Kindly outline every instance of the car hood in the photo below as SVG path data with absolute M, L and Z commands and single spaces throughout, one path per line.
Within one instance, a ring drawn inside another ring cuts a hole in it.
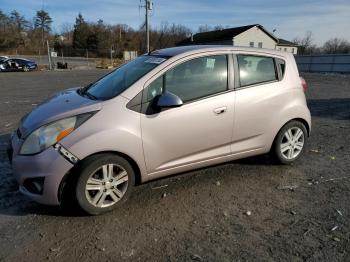
M 25 137 L 38 128 L 44 125 L 55 121 L 61 119 L 69 117 L 76 115 L 100 110 L 102 107 L 101 101 L 96 100 L 92 100 L 86 97 L 79 95 L 77 91 L 80 88 L 72 88 L 57 93 L 43 102 L 34 109 L 28 114 L 22 118 L 19 129 L 22 137 Z

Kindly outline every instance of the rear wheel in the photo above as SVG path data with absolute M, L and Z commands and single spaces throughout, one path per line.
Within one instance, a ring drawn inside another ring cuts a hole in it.
M 293 162 L 299 158 L 304 150 L 306 144 L 307 136 L 307 132 L 306 128 L 303 123 L 293 120 L 285 125 L 279 132 L 276 137 L 273 145 L 272 152 L 278 162 L 284 164 L 289 164 Z
M 76 186 L 76 198 L 79 205 L 84 211 L 91 215 L 95 215 L 110 211 L 118 206 L 127 199 L 131 188 L 134 184 L 134 172 L 128 161 L 121 157 L 110 154 L 102 154 L 100 155 L 92 156 L 81 165 L 80 174 Z

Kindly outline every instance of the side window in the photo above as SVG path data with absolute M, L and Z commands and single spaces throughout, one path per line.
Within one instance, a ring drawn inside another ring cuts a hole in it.
M 210 56 L 193 59 L 183 63 L 169 70 L 162 76 L 157 79 L 148 86 L 147 95 L 148 101 L 149 101 L 166 90 L 180 97 L 184 103 L 186 102 L 214 94 L 227 90 L 228 82 L 228 70 L 227 55 L 218 55 L 216 56 Z
M 245 86 L 260 83 L 277 80 L 278 78 L 275 67 L 274 59 L 270 57 L 257 56 L 247 55 L 237 55 L 238 65 L 239 66 L 240 84 L 241 86 Z

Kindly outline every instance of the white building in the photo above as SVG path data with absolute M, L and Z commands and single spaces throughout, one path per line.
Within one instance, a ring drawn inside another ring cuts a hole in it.
M 288 52 L 290 52 L 294 54 L 297 54 L 298 46 L 295 44 L 286 40 L 279 38 L 278 40 L 278 44 L 276 46 L 276 50 Z
M 210 44 L 231 45 L 238 46 L 244 46 L 262 48 L 274 49 L 282 51 L 291 52 L 296 55 L 297 53 L 298 46 L 295 44 L 286 40 L 278 38 L 271 33 L 267 31 L 264 27 L 258 24 L 253 24 L 255 25 L 251 25 L 233 28 L 224 29 L 220 30 L 198 33 L 178 43 L 178 45 L 205 44 L 209 45 Z

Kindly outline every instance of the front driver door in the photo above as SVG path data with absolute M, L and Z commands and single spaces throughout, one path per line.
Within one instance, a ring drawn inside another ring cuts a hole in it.
M 181 170 L 189 169 L 189 165 L 230 154 L 230 147 L 232 136 L 234 109 L 234 101 L 235 93 L 229 89 L 228 56 L 224 55 L 216 55 L 196 58 L 184 62 L 174 67 L 151 83 L 144 91 L 144 96 L 150 102 L 153 98 L 166 90 L 180 97 L 184 103 L 181 107 L 168 109 L 154 114 L 147 111 L 141 117 L 142 135 L 145 159 L 148 173 L 152 173 L 171 169 L 182 168 Z M 150 106 L 146 102 L 143 106 Z

